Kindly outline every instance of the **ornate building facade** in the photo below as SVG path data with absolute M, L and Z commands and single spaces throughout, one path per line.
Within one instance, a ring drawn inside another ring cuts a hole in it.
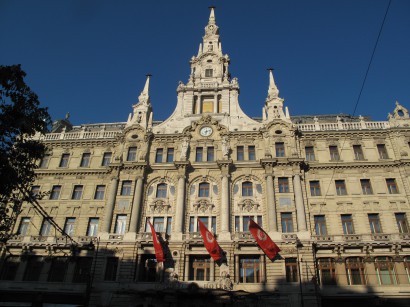
M 238 80 L 229 74 L 230 58 L 223 52 L 213 8 L 197 56 L 191 57 L 189 81 L 177 87 L 177 105 L 172 115 L 162 123 L 154 121 L 149 92 L 149 77 L 126 123 L 72 125 L 66 120 L 57 122 L 52 133 L 40 137 L 50 150 L 39 165 L 37 181 L 33 187 L 33 194 L 50 191 L 49 195 L 38 201 L 38 210 L 31 204 L 25 204 L 15 227 L 15 235 L 2 248 L 0 305 L 39 306 L 43 303 L 100 306 L 204 306 L 208 304 L 247 306 L 320 306 L 344 304 L 403 304 L 410 299 L 410 241 L 408 221 L 410 194 L 410 130 L 409 112 L 398 103 L 387 121 L 378 122 L 346 115 L 290 116 L 270 71 L 268 92 L 261 118 L 251 119 L 240 109 Z M 281 248 L 280 257 L 271 262 L 251 237 L 248 227 L 249 219 L 256 221 Z M 214 262 L 208 255 L 199 232 L 197 220 L 202 220 L 214 234 L 224 254 L 223 262 Z M 153 224 L 162 241 L 166 256 L 165 263 L 157 264 L 148 220 Z

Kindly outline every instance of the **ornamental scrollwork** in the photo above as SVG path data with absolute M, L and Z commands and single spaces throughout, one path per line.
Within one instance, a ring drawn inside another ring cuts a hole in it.
M 170 210 L 171 208 L 170 204 L 160 199 L 155 199 L 150 205 L 150 209 L 151 213 L 163 213 L 167 214 Z
M 213 209 L 214 209 L 215 205 L 208 202 L 208 200 L 204 199 L 202 199 L 197 202 L 193 204 L 194 210 L 197 213 L 212 213 Z
M 239 203 L 238 204 L 239 210 L 243 212 L 257 212 L 259 209 L 259 204 L 255 202 L 251 199 L 246 199 Z

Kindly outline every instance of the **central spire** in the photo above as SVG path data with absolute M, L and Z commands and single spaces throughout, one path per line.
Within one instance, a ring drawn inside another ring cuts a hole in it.
M 214 12 L 215 6 L 210 6 L 212 7 L 209 7 L 211 11 L 210 10 L 210 15 L 208 25 L 213 24 L 215 24 L 215 14 Z

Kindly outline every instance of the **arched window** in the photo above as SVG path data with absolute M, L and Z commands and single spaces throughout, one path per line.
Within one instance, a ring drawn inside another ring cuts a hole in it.
M 161 183 L 157 185 L 156 198 L 166 198 L 167 196 L 167 184 L 163 183 Z
M 385 285 L 396 284 L 397 282 L 395 274 L 394 265 L 391 258 L 389 257 L 376 257 L 375 262 L 375 266 L 380 286 L 381 285 Z
M 210 187 L 209 183 L 203 182 L 199 184 L 199 189 L 198 196 L 201 197 L 209 197 L 209 191 Z
M 242 196 L 253 196 L 253 186 L 252 182 L 247 181 L 242 183 Z
M 363 264 L 363 259 L 360 257 L 352 257 L 346 259 L 346 273 L 349 285 L 362 285 L 366 284 L 365 269 L 364 262 Z
M 319 275 L 320 283 L 323 285 L 336 285 L 336 281 L 335 262 L 333 258 L 321 258 L 317 260 L 318 264 Z

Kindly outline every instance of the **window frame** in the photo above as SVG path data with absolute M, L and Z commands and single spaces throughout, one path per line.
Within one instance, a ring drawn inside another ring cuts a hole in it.
M 109 166 L 109 165 L 111 162 L 112 156 L 112 152 L 104 152 L 103 154 L 102 163 L 101 161 L 101 166 Z
M 281 193 L 290 193 L 289 177 L 278 177 L 278 192 Z
M 83 185 L 74 185 L 72 193 L 71 200 L 81 200 L 82 198 L 83 191 L 84 187 Z
M 263 271 L 262 273 L 263 268 L 261 259 L 261 255 L 239 255 L 239 283 L 244 284 L 255 284 L 262 282 Z M 252 275 L 252 279 L 249 280 L 247 279 Z M 252 272 L 253 274 L 248 274 Z
M 130 180 L 126 180 L 122 181 L 120 196 L 129 196 L 131 195 L 132 185 L 132 181 Z
M 31 219 L 30 217 L 22 217 L 20 220 L 18 231 L 18 234 L 24 236 L 28 234 L 29 230 L 30 223 Z
M 373 195 L 373 191 L 370 179 L 360 179 L 361 187 L 363 196 L 364 195 Z
M 88 222 L 87 231 L 87 236 L 92 237 L 94 237 L 98 235 L 98 231 L 100 219 L 97 217 L 90 217 Z
M 376 145 L 379 157 L 379 159 L 385 160 L 383 159 L 389 159 L 389 157 L 386 146 L 385 144 L 378 144 Z
M 394 178 L 386 178 L 386 183 L 389 194 L 399 194 L 399 191 L 396 179 Z
M 345 267 L 348 285 L 352 286 L 355 285 L 366 285 L 367 283 L 366 273 L 365 269 L 365 265 L 362 257 L 349 257 L 345 259 Z M 357 280 L 357 276 L 358 277 L 360 278 L 360 282 L 358 284 Z
M 299 274 L 298 267 L 297 258 L 293 257 L 289 257 L 291 258 L 285 258 L 285 268 L 286 282 L 295 282 L 293 283 L 299 282 Z
M 375 257 L 374 263 L 379 285 L 396 285 L 398 282 L 395 270 L 394 263 L 391 257 L 379 256 L 380 257 Z M 389 280 L 388 284 L 384 278 L 383 280 L 383 274 L 381 274 L 381 272 L 382 268 L 385 272 L 387 269 Z
M 166 162 L 169 163 L 170 163 L 174 161 L 174 148 L 170 148 L 172 147 L 168 148 L 167 147 L 167 151 Z
M 75 232 L 75 228 L 76 218 L 74 217 L 66 217 L 64 227 L 64 231 L 67 235 L 72 236 Z
M 358 161 L 362 161 L 365 160 L 363 151 L 362 146 L 357 144 L 358 145 L 353 145 L 354 160 Z
M 206 198 L 210 197 L 210 184 L 207 182 L 200 182 L 198 185 L 198 197 L 202 197 Z
M 285 146 L 284 142 L 275 142 L 275 156 L 278 157 L 285 157 Z
M 344 235 L 350 235 L 355 234 L 353 219 L 352 214 L 341 214 L 341 219 L 342 227 Z
M 315 157 L 314 146 L 305 146 L 305 157 L 306 161 L 315 161 Z
M 398 228 L 400 234 L 408 234 L 410 231 L 407 215 L 405 212 L 398 212 L 400 213 L 395 213 L 396 224 Z
M 203 160 L 203 147 L 196 147 L 195 158 L 195 162 L 202 162 Z
M 319 276 L 319 281 L 321 285 L 336 285 L 337 283 L 336 266 L 335 260 L 332 258 L 318 258 L 317 261 L 317 265 Z
M 128 146 L 127 157 L 126 161 L 130 161 L 130 162 L 138 160 L 137 159 L 137 147 L 135 146 L 130 146 L 129 148 Z
M 167 198 L 167 194 L 168 186 L 166 183 L 158 183 L 156 187 L 156 198 Z
M 339 196 L 343 196 L 348 195 L 347 191 L 346 184 L 345 180 L 341 179 L 342 180 L 335 180 L 335 184 L 336 194 Z
M 209 146 L 208 148 L 207 146 L 207 162 L 212 162 L 216 159 L 215 158 L 214 152 L 215 154 L 214 148 L 213 146 Z
M 313 181 L 309 181 L 310 191 L 311 196 L 321 196 L 321 194 L 320 181 L 318 180 L 311 180 Z
M 62 186 L 60 185 L 53 185 L 50 195 L 49 199 L 52 200 L 58 200 L 60 197 Z
M 380 217 L 379 213 L 368 213 L 368 218 L 369 222 L 370 230 L 372 234 L 379 234 L 383 233 L 382 227 L 381 224 Z
M 291 233 L 295 232 L 295 230 L 293 224 L 293 216 L 292 212 L 281 212 L 281 219 L 282 233 Z
M 330 145 L 329 148 L 330 160 L 333 161 L 340 161 L 340 156 L 339 149 L 337 145 Z
M 117 214 L 116 217 L 114 231 L 115 234 L 120 235 L 124 235 L 127 229 L 126 230 L 127 224 L 127 214 Z
M 67 168 L 69 163 L 70 155 L 69 153 L 63 153 L 60 160 L 59 167 L 62 168 Z
M 249 181 L 243 181 L 241 185 L 241 196 L 244 197 L 253 197 L 253 182 Z
M 318 236 L 325 236 L 327 235 L 327 231 L 326 220 L 325 215 L 314 215 L 314 222 L 315 234 Z
M 248 160 L 251 161 L 256 161 L 256 149 L 254 145 L 249 145 L 248 148 Z
M 244 161 L 245 155 L 244 150 L 244 146 L 242 145 L 240 145 L 236 147 L 236 152 L 237 156 L 236 154 L 237 161 Z
M 97 185 L 95 191 L 94 196 L 94 200 L 104 200 L 105 195 L 105 191 L 106 187 L 105 185 Z

